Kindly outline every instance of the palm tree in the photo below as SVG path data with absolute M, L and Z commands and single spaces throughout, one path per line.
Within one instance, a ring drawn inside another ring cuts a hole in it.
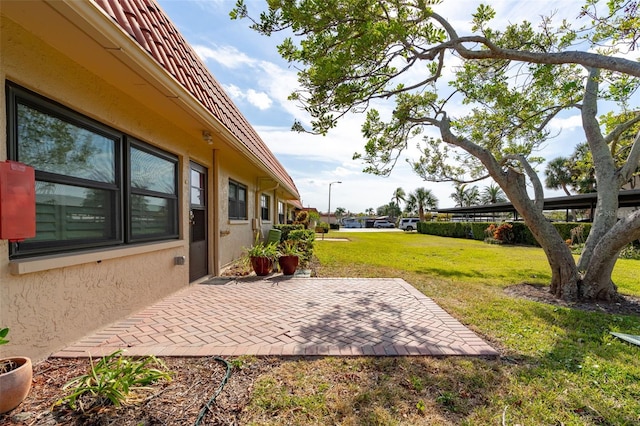
M 337 207 L 334 212 L 337 220 L 339 221 L 339 219 L 348 211 L 344 208 L 342 207 Z
M 567 185 L 572 185 L 574 189 L 583 187 L 588 188 L 595 179 L 589 169 L 587 173 L 581 173 L 574 170 L 576 157 L 582 148 L 576 147 L 573 158 L 569 159 L 564 157 L 558 157 L 550 161 L 547 165 L 545 172 L 546 176 L 545 181 L 545 186 L 550 189 L 558 189 L 562 188 L 567 196 L 571 195 Z M 577 220 L 577 210 L 572 208 L 571 212 L 573 220 Z M 578 179 L 578 183 L 574 179 L 574 174 Z M 584 192 L 591 192 L 587 190 Z
M 571 173 L 570 160 L 564 157 L 558 157 L 548 162 L 545 172 L 546 176 L 545 181 L 545 186 L 550 189 L 558 189 L 562 188 L 567 196 L 571 196 L 571 194 L 567 186 L 573 183 Z
M 365 210 L 365 215 L 366 213 L 369 217 L 370 216 L 374 215 L 375 211 L 374 208 L 370 207 Z
M 400 216 L 401 214 L 401 209 L 393 201 L 377 208 L 377 215 L 380 216 L 388 216 L 391 218 L 395 218 Z
M 411 205 L 412 207 L 411 211 L 417 211 L 421 222 L 425 220 L 425 209 L 429 210 L 437 208 L 438 202 L 437 198 L 430 189 L 423 188 L 417 188 L 414 192 L 410 194 L 406 205 Z
M 485 187 L 482 193 L 481 200 L 483 204 L 494 204 L 508 201 L 504 193 L 500 187 L 496 183 L 492 183 Z
M 472 187 L 466 190 L 466 202 L 465 206 L 471 206 L 480 204 L 480 193 L 477 186 L 472 186 Z
M 454 187 L 455 192 L 453 192 L 450 196 L 450 198 L 454 200 L 455 204 L 455 207 L 463 207 L 465 203 L 465 190 L 466 184 L 459 184 Z
M 399 187 L 394 191 L 394 192 L 392 196 L 391 201 L 395 202 L 395 203 L 399 208 L 400 206 L 400 201 L 405 201 L 406 199 L 406 193 L 403 188 Z
M 404 211 L 407 216 L 413 216 L 417 214 L 418 207 L 417 206 L 417 201 L 416 197 L 414 193 L 410 193 L 405 201 L 405 207 Z
M 468 207 L 474 205 L 478 205 L 480 201 L 480 195 L 477 185 L 467 189 L 467 184 L 459 184 L 455 186 L 455 192 L 451 194 L 451 198 L 456 202 L 456 207 Z

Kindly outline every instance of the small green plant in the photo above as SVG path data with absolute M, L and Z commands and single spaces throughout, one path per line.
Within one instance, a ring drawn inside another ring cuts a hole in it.
M 57 401 L 54 405 L 68 404 L 71 409 L 83 411 L 93 406 L 110 404 L 117 406 L 130 402 L 135 401 L 136 392 L 150 389 L 149 385 L 161 379 L 171 380 L 171 373 L 166 371 L 166 365 L 153 356 L 137 359 L 122 357 L 122 349 L 115 352 L 102 358 L 95 365 L 91 359 L 91 367 L 88 373 L 75 378 L 65 384 L 62 389 L 69 393 Z
M 437 402 L 443 406 L 448 410 L 452 412 L 457 412 L 457 401 L 456 394 L 452 392 L 448 391 L 441 391 L 439 395 L 435 398 L 436 402 Z
M 1 329 L 0 330 L 0 345 L 3 345 L 9 343 L 8 339 L 7 341 L 6 338 L 7 334 L 8 336 L 9 328 L 3 328 Z
M 17 364 L 10 360 L 7 359 L 0 361 L 0 375 L 11 371 L 16 368 Z M 9 340 L 5 339 L 9 332 L 9 328 L 2 328 L 0 331 L 0 345 L 3 345 L 9 343 Z
M 424 388 L 424 385 L 421 378 L 413 375 L 411 376 L 410 377 L 410 381 L 412 386 L 417 392 L 421 392 Z
M 266 243 L 259 241 L 257 237 L 255 243 L 250 247 L 244 249 L 247 256 L 250 257 L 265 257 L 273 260 L 277 259 L 278 255 L 278 248 L 277 243 Z
M 278 252 L 279 256 L 302 256 L 302 251 L 298 246 L 298 242 L 293 240 L 287 240 L 280 243 L 278 247 Z

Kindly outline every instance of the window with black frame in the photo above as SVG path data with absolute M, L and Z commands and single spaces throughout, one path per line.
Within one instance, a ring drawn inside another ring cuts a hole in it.
M 247 220 L 247 207 L 246 203 L 247 187 L 239 183 L 229 179 L 228 217 L 231 220 Z
M 148 145 L 133 141 L 129 146 L 130 184 L 129 212 L 130 218 L 129 237 L 131 241 L 140 241 L 153 239 L 168 235 L 177 235 L 177 159 Z
M 261 194 L 261 219 L 265 221 L 271 220 L 270 219 L 270 198 L 269 196 L 265 194 Z
M 178 237 L 177 192 L 178 158 L 138 141 L 130 141 L 126 135 L 25 89 L 7 83 L 7 118 L 8 150 L 10 158 L 34 167 L 36 178 L 36 236 L 23 242 L 11 244 L 10 257 L 19 257 Z
M 278 204 L 278 223 L 280 224 L 284 224 L 286 223 L 285 216 L 285 205 L 284 203 L 279 201 Z

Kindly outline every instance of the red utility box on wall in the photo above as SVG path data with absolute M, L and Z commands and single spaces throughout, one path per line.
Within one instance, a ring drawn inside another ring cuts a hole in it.
M 4 239 L 14 242 L 21 241 L 27 238 L 32 238 L 36 236 L 35 187 L 35 173 L 33 168 L 24 164 L 13 161 L 0 162 L 0 240 Z

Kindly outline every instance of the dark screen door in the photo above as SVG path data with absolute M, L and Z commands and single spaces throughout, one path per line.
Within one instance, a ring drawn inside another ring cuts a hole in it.
M 207 237 L 207 193 L 206 188 L 207 176 L 207 172 L 206 168 L 195 163 L 191 162 L 190 165 L 190 235 L 189 258 L 189 274 L 191 282 L 208 274 L 208 256 L 207 250 L 208 246 Z

